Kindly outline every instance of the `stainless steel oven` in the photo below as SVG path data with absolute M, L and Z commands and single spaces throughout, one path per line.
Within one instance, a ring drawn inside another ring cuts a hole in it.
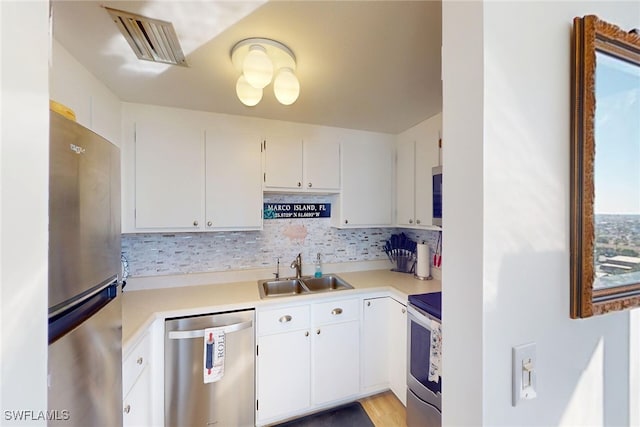
M 438 378 L 437 382 L 429 380 L 429 374 L 431 350 L 431 340 L 432 328 L 441 324 L 441 292 L 427 294 L 409 295 L 408 314 L 408 332 L 407 407 L 407 427 L 414 427 L 422 426 L 427 427 L 441 427 L 441 391 L 442 379 Z

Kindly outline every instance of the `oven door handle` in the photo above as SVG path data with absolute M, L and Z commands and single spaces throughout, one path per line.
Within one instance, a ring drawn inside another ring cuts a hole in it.
M 407 311 L 410 319 L 429 330 L 431 330 L 431 321 L 435 321 L 439 323 L 441 321 L 436 318 L 418 310 L 409 304 L 407 306 Z

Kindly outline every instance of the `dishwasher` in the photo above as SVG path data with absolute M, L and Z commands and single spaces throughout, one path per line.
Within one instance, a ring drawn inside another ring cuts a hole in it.
M 255 426 L 255 362 L 254 310 L 244 310 L 206 315 L 166 319 L 165 324 L 165 427 L 187 426 Z

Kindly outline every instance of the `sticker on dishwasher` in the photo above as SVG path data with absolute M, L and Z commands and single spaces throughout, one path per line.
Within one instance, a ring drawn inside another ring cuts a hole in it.
M 204 383 L 212 383 L 218 381 L 223 378 L 224 372 L 225 348 L 225 334 L 222 328 L 209 328 L 205 330 L 203 347 L 204 351 L 203 360 L 203 371 Z

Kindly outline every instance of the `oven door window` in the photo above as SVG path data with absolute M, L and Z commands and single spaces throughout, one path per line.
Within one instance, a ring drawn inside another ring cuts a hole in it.
M 436 394 L 441 392 L 441 379 L 436 383 L 428 380 L 428 375 L 430 364 L 430 342 L 431 338 L 430 330 L 412 320 L 410 323 L 410 353 L 410 375 L 424 386 Z

